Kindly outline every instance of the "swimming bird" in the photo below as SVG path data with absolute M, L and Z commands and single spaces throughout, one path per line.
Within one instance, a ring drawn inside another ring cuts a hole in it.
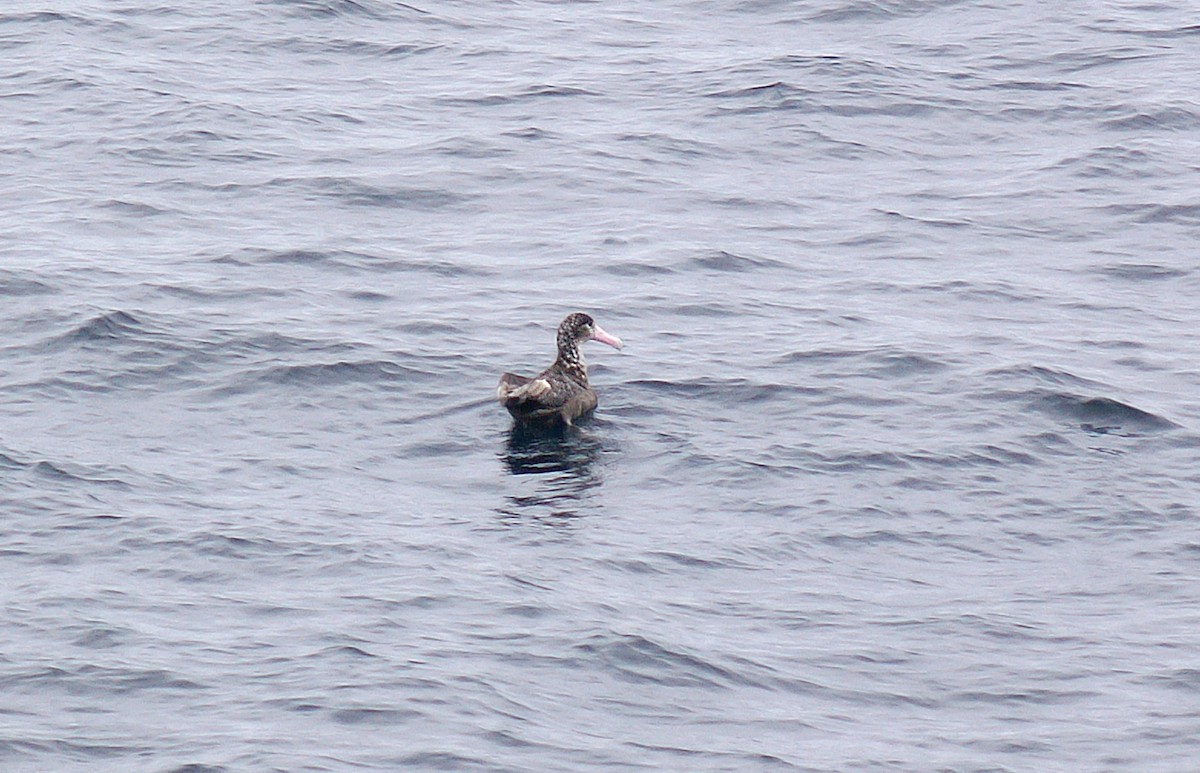
M 557 358 L 551 366 L 532 378 L 506 373 L 501 376 L 497 389 L 497 397 L 518 423 L 538 425 L 571 425 L 574 420 L 593 410 L 597 404 L 597 396 L 589 385 L 586 364 L 580 348 L 581 344 L 591 339 L 621 349 L 622 341 L 602 330 L 588 314 L 576 312 L 567 316 L 557 329 Z

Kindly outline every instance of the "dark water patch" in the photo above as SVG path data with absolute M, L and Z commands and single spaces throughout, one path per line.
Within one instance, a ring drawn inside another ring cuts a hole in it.
M 60 337 L 58 341 L 62 342 L 86 344 L 91 343 L 109 343 L 119 340 L 126 340 L 139 337 L 145 333 L 146 329 L 141 320 L 129 313 L 119 310 L 98 315 L 89 319 L 68 333 Z
M 187 548 L 199 554 L 234 559 L 248 559 L 256 556 L 273 555 L 292 555 L 296 552 L 293 547 L 265 538 L 250 538 L 224 534 L 211 533 L 196 535 L 185 540 L 173 541 L 175 545 Z
M 896 459 L 915 466 L 952 469 L 976 467 L 1009 467 L 1015 465 L 1034 465 L 1040 463 L 1036 457 L 1026 452 L 989 444 L 986 444 L 975 450 L 938 454 L 926 452 L 899 452 L 895 454 Z
M 1088 88 L 1085 84 L 1059 81 L 1004 80 L 1003 80 L 999 81 L 987 82 L 983 87 L 987 89 L 1002 91 L 1035 92 L 1055 92 L 1079 90 Z
M 69 741 L 62 739 L 42 742 L 22 741 L 9 744 L 0 741 L 0 749 L 13 748 L 26 755 L 36 755 L 45 758 L 64 758 L 81 763 L 86 766 L 78 769 L 85 770 L 93 770 L 97 760 L 107 760 L 120 757 L 145 756 L 151 754 L 152 747 L 145 744 L 110 744 Z M 36 770 L 57 770 L 58 768 L 46 766 Z
M 977 703 L 1009 705 L 1068 705 L 1095 698 L 1102 694 L 1094 691 L 1080 690 L 1058 690 L 1043 688 L 983 691 L 961 691 L 948 696 L 948 700 L 957 703 L 973 704 Z
M 268 287 L 233 286 L 222 288 L 203 287 L 191 285 L 147 283 L 145 286 L 157 293 L 191 301 L 213 301 L 247 299 L 263 299 L 287 295 L 287 289 Z
M 378 259 L 374 256 L 358 253 L 334 250 L 326 251 L 299 249 L 276 250 L 248 249 L 235 254 L 228 254 L 214 260 L 213 262 L 239 265 L 262 264 L 277 264 L 306 266 L 317 265 L 331 265 L 341 268 L 357 267 L 361 265 L 368 265 Z
M 994 66 L 1004 69 L 1009 68 L 1036 69 L 1064 75 L 1075 74 L 1098 68 L 1110 67 L 1156 59 L 1163 55 L 1159 52 L 1148 53 L 1145 48 L 1129 46 L 1105 46 L 1057 53 L 1035 59 L 1024 59 L 1013 57 L 996 57 Z
M 276 51 L 283 50 L 309 54 L 348 54 L 381 59 L 405 58 L 413 55 L 435 51 L 444 47 L 436 44 L 380 43 L 363 39 L 304 37 L 290 37 L 280 40 L 264 41 L 259 48 L 265 51 Z
M 787 268 L 786 264 L 769 258 L 745 256 L 723 251 L 718 251 L 704 255 L 688 258 L 681 267 L 681 270 L 697 269 L 710 271 L 739 273 L 769 268 Z
M 750 97 L 758 99 L 780 99 L 805 92 L 783 81 L 776 81 L 766 84 L 723 90 L 710 93 L 705 96 L 712 98 L 732 99 L 740 99 Z
M 1154 165 L 1158 159 L 1155 155 L 1143 150 L 1118 146 L 1104 146 L 1080 155 L 1068 157 L 1050 166 L 1048 170 L 1069 170 L 1074 176 L 1084 179 L 1107 179 L 1115 177 L 1131 180 L 1153 177 L 1161 174 L 1161 170 Z
M 822 462 L 822 467 L 828 471 L 839 472 L 859 472 L 871 470 L 903 469 L 912 466 L 911 461 L 898 452 L 882 451 L 866 451 L 825 456 Z
M 630 573 L 640 575 L 663 575 L 670 574 L 676 570 L 669 567 L 659 566 L 643 560 L 635 559 L 606 559 L 598 562 L 602 565 L 613 568 L 622 573 Z M 1197 553 L 1200 553 L 1200 546 L 1197 546 Z
M 4 271 L 0 273 L 0 296 L 10 296 L 14 297 L 52 294 L 60 291 L 46 282 L 21 276 L 13 272 Z
M 779 357 L 776 361 L 779 364 L 804 363 L 812 362 L 816 363 L 856 358 L 868 353 L 862 350 L 828 349 L 817 349 L 813 350 L 796 351 Z
M 1146 224 L 1154 224 L 1169 223 L 1185 225 L 1195 225 L 1200 224 L 1200 204 L 1176 205 L 1148 204 L 1139 204 L 1135 205 L 1114 205 L 1103 208 L 1107 211 L 1124 215 L 1135 215 L 1136 222 Z
M 108 477 L 103 473 L 97 470 L 91 470 L 79 466 L 41 460 L 28 465 L 33 472 L 44 479 L 67 483 L 84 483 L 115 487 L 121 489 L 128 490 L 132 488 L 130 484 L 118 478 Z
M 403 724 L 424 716 L 421 712 L 409 709 L 381 708 L 351 708 L 331 711 L 330 716 L 334 722 L 344 725 L 365 725 L 386 727 Z
M 386 257 L 382 255 L 344 250 L 317 250 L 300 248 L 279 250 L 248 248 L 212 259 L 213 263 L 241 266 L 262 266 L 279 265 L 296 266 L 340 272 L 362 272 L 371 274 L 420 272 L 445 277 L 472 277 L 491 276 L 494 272 L 480 267 L 474 266 L 463 260 Z M 264 288 L 262 292 L 270 292 L 270 288 Z
M 966 0 L 934 0 L 930 1 L 910 0 L 853 0 L 849 2 L 837 3 L 835 7 L 822 10 L 811 14 L 807 17 L 810 21 L 834 23 L 893 19 L 931 14 L 941 10 L 963 4 Z
M 776 112 L 794 112 L 830 115 L 843 118 L 854 118 L 868 116 L 884 116 L 899 119 L 917 118 L 951 110 L 962 109 L 951 101 L 939 101 L 921 96 L 890 95 L 889 99 L 879 99 L 855 101 L 851 95 L 832 102 L 828 95 L 810 93 L 781 81 L 770 84 L 714 93 L 707 96 L 728 102 L 715 110 L 713 114 L 752 115 Z M 855 158 L 868 151 L 866 146 L 831 140 L 831 145 L 840 149 L 844 157 Z M 850 79 L 846 94 L 853 95 L 857 88 L 867 87 L 856 79 Z
M 507 131 L 503 132 L 503 136 L 513 137 L 518 139 L 527 140 L 543 140 L 553 138 L 557 136 L 555 133 L 535 126 L 531 126 L 520 129 Z
M 621 135 L 616 138 L 618 142 L 633 144 L 650 148 L 655 151 L 667 154 L 671 157 L 693 159 L 707 158 L 718 155 L 726 155 L 725 151 L 717 145 L 709 143 L 703 143 L 692 138 L 680 137 L 660 132 L 641 132 Z
M 687 759 L 687 763 L 673 763 L 683 769 L 693 770 L 736 771 L 748 770 L 755 771 L 794 771 L 798 773 L 818 773 L 826 769 L 794 764 L 771 754 L 748 752 L 725 752 L 708 749 L 700 749 L 635 741 L 625 741 L 626 746 L 643 751 L 664 753 L 672 758 Z M 818 730 L 815 725 L 792 718 L 789 722 L 789 728 L 794 732 Z
M 74 669 L 51 667 L 30 671 L 14 673 L 0 678 L 0 684 L 12 689 L 30 687 L 39 691 L 59 689 L 73 695 L 104 696 L 122 695 L 152 691 L 199 690 L 204 689 L 201 685 L 162 669 L 115 668 L 92 665 L 84 665 Z
M 1111 398 L 1097 397 L 1059 392 L 1046 392 L 1036 397 L 1030 406 L 1054 417 L 1080 422 L 1081 429 L 1096 434 L 1114 434 L 1123 429 L 1131 429 L 1141 431 L 1160 431 L 1177 427 L 1175 423 L 1165 418 Z
M 557 427 L 533 428 L 513 423 L 500 458 L 509 473 L 518 476 L 569 473 L 572 479 L 578 480 L 591 474 L 592 468 L 606 448 L 604 441 L 578 428 Z
M 317 19 L 324 19 L 338 17 L 363 17 L 373 19 L 381 19 L 387 16 L 389 7 L 394 6 L 408 8 L 403 3 L 393 2 L 384 3 L 379 0 L 267 0 L 268 3 L 286 8 L 293 16 Z
M 889 380 L 928 375 L 944 371 L 948 366 L 932 357 L 910 353 L 889 351 L 871 355 L 863 374 L 868 377 Z
M 731 379 L 700 378 L 688 380 L 670 381 L 652 379 L 641 379 L 625 382 L 622 387 L 639 391 L 644 390 L 660 395 L 692 399 L 704 399 L 725 404 L 756 404 L 790 398 L 798 394 L 811 394 L 821 391 L 815 388 L 773 383 L 755 383 L 746 379 Z
M 862 546 L 871 546 L 897 544 L 918 545 L 930 538 L 935 542 L 941 540 L 941 535 L 924 535 L 885 529 L 876 529 L 854 534 L 833 534 L 822 537 L 820 541 L 826 545 L 856 549 Z
M 97 19 L 82 15 L 51 11 L 33 11 L 21 13 L 0 13 L 0 25 L 20 25 L 37 24 L 41 25 L 64 24 L 87 28 L 106 26 L 111 26 L 116 23 L 105 24 Z
M 123 629 L 117 629 L 101 626 L 97 626 L 85 631 L 76 637 L 71 643 L 75 646 L 88 649 L 112 649 L 126 644 L 130 638 L 130 631 Z
M 352 207 L 377 207 L 391 209 L 408 209 L 424 211 L 434 211 L 455 207 L 467 201 L 472 197 L 443 188 L 397 185 L 372 185 L 355 178 L 341 177 L 319 177 L 278 182 L 299 183 L 313 190 L 322 196 L 330 198 Z
M 744 563 L 726 559 L 718 560 L 703 558 L 674 551 L 656 550 L 646 554 L 655 558 L 664 559 L 680 566 L 691 568 L 708 569 L 733 568 L 746 569 L 753 568 Z
M 401 455 L 407 458 L 424 459 L 428 460 L 443 457 L 453 458 L 460 457 L 474 448 L 475 444 L 464 441 L 420 441 L 403 448 Z
M 294 336 L 273 332 L 258 332 L 252 329 L 244 330 L 221 330 L 216 331 L 211 345 L 235 356 L 248 356 L 275 355 L 321 352 L 328 355 L 354 352 L 354 347 L 348 344 Z
M 1134 111 L 1113 119 L 1103 120 L 1102 125 L 1105 129 L 1143 132 L 1151 131 L 1190 131 L 1200 128 L 1200 113 L 1175 106 L 1174 108 L 1164 108 L 1151 112 Z
M 885 215 L 886 217 L 940 228 L 950 228 L 954 229 L 970 227 L 976 225 L 968 220 L 959 220 L 939 218 L 925 218 L 912 215 L 907 215 L 894 210 L 875 209 L 874 212 Z
M 495 760 L 472 757 L 450 752 L 433 751 L 416 753 L 396 758 L 394 770 L 422 770 L 445 771 L 449 773 L 456 773 L 460 771 L 486 771 L 490 773 L 497 771 L 498 766 Z
M 499 146 L 491 142 L 484 141 L 477 138 L 461 137 L 456 137 L 430 146 L 428 152 L 455 158 L 477 160 L 494 158 L 511 155 L 516 151 L 512 149 Z
M 164 136 L 164 140 L 171 143 L 188 144 L 207 144 L 221 142 L 236 142 L 241 139 L 233 135 L 219 133 L 206 129 L 187 129 Z
M 171 211 L 160 208 L 145 203 L 118 199 L 112 199 L 101 203 L 98 206 L 103 209 L 113 210 L 122 214 L 133 215 L 139 217 L 152 217 L 165 214 Z
M 1086 25 L 1088 29 L 1108 34 L 1120 34 L 1158 40 L 1172 40 L 1189 37 L 1200 36 L 1200 25 L 1187 25 L 1162 29 L 1131 29 L 1125 26 L 1117 27 L 1106 27 L 1095 25 Z
M 857 350 L 817 349 L 791 352 L 776 358 L 775 363 L 781 365 L 808 365 L 820 367 L 827 363 L 858 360 L 854 372 L 872 378 L 887 380 L 928 375 L 945 371 L 950 366 L 933 356 L 904 351 L 889 347 L 877 349 Z M 838 370 L 838 378 L 846 371 Z
M 1102 274 L 1115 279 L 1135 281 L 1161 280 L 1178 278 L 1190 275 L 1190 271 L 1173 268 L 1157 264 L 1144 264 L 1123 263 L 1104 266 L 1097 270 Z
M 387 385 L 391 386 L 410 385 L 415 381 L 429 381 L 435 375 L 426 371 L 401 365 L 389 360 L 371 360 L 349 361 L 344 360 L 330 363 L 309 363 L 271 366 L 257 372 L 253 377 L 260 381 L 288 386 L 333 386 L 356 383 Z
M 469 97 L 458 96 L 444 97 L 438 101 L 451 106 L 483 106 L 488 107 L 514 104 L 532 100 L 551 98 L 570 98 L 599 96 L 596 92 L 576 87 L 546 84 L 530 85 L 514 93 L 485 95 Z M 539 128 L 522 130 L 521 139 L 539 139 L 545 136 Z M 507 132 L 511 136 L 518 136 Z
M 187 763 L 180 766 L 168 769 L 163 773 L 229 773 L 230 769 L 219 765 L 211 765 L 200 763 Z
M 763 686 L 759 682 L 729 669 L 714 664 L 687 652 L 670 648 L 638 635 L 619 635 L 615 636 L 594 636 L 586 643 L 575 645 L 574 650 L 586 659 L 597 661 L 606 669 L 626 681 L 667 686 L 725 687 L 739 685 Z
M 1032 380 L 1039 384 L 1059 387 L 1066 386 L 1077 388 L 1102 389 L 1105 385 L 1096 381 L 1075 375 L 1065 370 L 1036 365 L 1020 365 L 994 369 L 988 372 L 987 377 L 1003 379 Z
M 1180 668 L 1166 674 L 1150 677 L 1150 681 L 1160 684 L 1171 689 L 1200 694 L 1200 668 Z
M 951 280 L 947 282 L 931 282 L 917 285 L 918 292 L 939 293 L 948 293 L 965 300 L 977 299 L 981 300 L 1010 302 L 1015 301 L 1028 302 L 1042 300 L 1042 296 L 1030 289 L 1023 288 L 1011 282 L 996 281 L 986 282 L 969 282 L 962 280 Z
M 686 303 L 675 306 L 670 310 L 676 315 L 688 317 L 709 317 L 726 318 L 731 316 L 733 312 L 726 304 L 718 302 L 708 303 Z
M 396 299 L 391 294 L 368 290 L 348 291 L 345 296 L 351 300 L 368 302 L 373 303 L 380 303 L 390 301 Z
M 641 261 L 610 261 L 600 264 L 599 268 L 606 273 L 617 276 L 628 277 L 671 275 L 676 271 L 667 266 Z

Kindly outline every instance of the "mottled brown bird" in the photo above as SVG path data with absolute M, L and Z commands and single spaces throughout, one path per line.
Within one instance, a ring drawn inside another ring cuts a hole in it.
M 586 364 L 580 348 L 581 344 L 589 340 L 595 340 L 619 349 L 623 346 L 620 339 L 607 333 L 596 324 L 591 316 L 579 312 L 568 315 L 560 324 L 557 334 L 557 358 L 551 366 L 532 378 L 506 373 L 501 376 L 496 396 L 518 423 L 537 425 L 571 425 L 574 420 L 593 410 L 597 404 L 597 396 L 589 385 Z

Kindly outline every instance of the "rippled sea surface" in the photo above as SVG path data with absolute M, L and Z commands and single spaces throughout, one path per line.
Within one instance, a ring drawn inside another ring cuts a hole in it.
M 1200 751 L 1200 30 L 1189 4 L 856 1 L 538 2 L 331 0 L 17 3 L 0 10 L 0 600 L 0 768 L 6 771 L 1109 771 L 1194 771 Z M 588 311 L 627 347 L 587 349 L 600 406 L 593 420 L 560 437 L 518 437 L 492 395 L 501 371 L 534 372 L 551 362 L 556 323 L 572 310 Z

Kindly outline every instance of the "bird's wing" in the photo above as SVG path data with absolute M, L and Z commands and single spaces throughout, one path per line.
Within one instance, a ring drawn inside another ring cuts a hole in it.
M 501 376 L 497 389 L 497 399 L 502 403 L 508 403 L 512 401 L 523 402 L 530 400 L 536 400 L 550 392 L 551 386 L 549 382 L 542 378 L 529 378 L 508 373 Z

